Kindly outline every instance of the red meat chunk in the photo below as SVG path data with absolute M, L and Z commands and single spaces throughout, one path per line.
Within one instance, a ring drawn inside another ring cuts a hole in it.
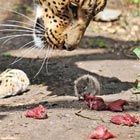
M 29 117 L 37 119 L 46 119 L 47 118 L 47 114 L 45 108 L 41 105 L 39 105 L 39 106 L 32 109 L 26 111 L 25 114 L 26 117 Z
M 122 112 L 124 110 L 123 107 L 124 105 L 128 105 L 128 102 L 125 100 L 119 99 L 117 100 L 112 102 L 108 104 L 108 109 L 112 111 Z
M 107 108 L 106 104 L 105 104 L 103 99 L 99 97 L 89 95 L 85 95 L 84 98 L 85 103 L 90 109 L 99 110 L 106 110 Z
M 103 99 L 99 97 L 88 95 L 84 95 L 84 101 L 87 106 L 91 109 L 96 110 L 108 110 L 112 111 L 121 112 L 124 110 L 123 106 L 126 105 L 128 105 L 128 102 L 125 100 L 119 99 L 110 103 L 107 105 L 105 103 Z
M 90 134 L 88 138 L 91 139 L 98 139 L 105 140 L 116 137 L 117 136 L 115 136 L 109 132 L 107 128 L 105 126 L 101 125 L 97 127 L 96 128 L 92 134 Z
M 137 118 L 134 116 L 129 115 L 131 114 L 125 114 L 123 115 L 118 115 L 114 116 L 111 118 L 111 122 L 119 125 L 123 125 L 132 126 L 139 122 Z

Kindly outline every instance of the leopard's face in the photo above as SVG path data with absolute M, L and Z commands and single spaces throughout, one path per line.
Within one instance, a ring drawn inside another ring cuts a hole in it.
M 101 10 L 102 10 L 106 3 L 106 0 L 56 0 L 39 0 L 39 6 L 37 7 L 36 20 L 34 36 L 34 39 L 36 46 L 41 47 L 50 46 L 48 47 L 54 48 L 72 50 L 76 48 L 80 42 L 89 23 L 93 16 Z

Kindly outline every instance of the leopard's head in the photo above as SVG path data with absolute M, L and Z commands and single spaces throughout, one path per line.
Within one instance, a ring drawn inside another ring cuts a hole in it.
M 80 42 L 89 23 L 94 13 L 99 13 L 96 11 L 97 7 L 100 3 L 97 3 L 97 1 L 102 1 L 104 2 L 102 7 L 104 7 L 106 2 L 106 0 L 85 0 L 87 1 L 79 0 L 39 0 L 39 4 L 37 8 L 35 30 L 33 35 L 34 37 L 35 45 L 39 47 L 43 47 L 48 46 L 52 48 L 64 49 L 68 50 L 72 50 L 76 48 Z M 101 9 L 97 11 L 99 11 L 103 8 L 99 8 Z

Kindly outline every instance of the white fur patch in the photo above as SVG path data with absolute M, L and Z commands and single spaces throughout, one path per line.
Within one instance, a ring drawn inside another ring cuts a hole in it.
M 42 10 L 41 6 L 38 5 L 36 9 L 36 19 L 39 18 L 41 18 L 43 15 L 43 8 Z
M 35 46 L 39 48 L 43 48 L 45 46 L 43 42 L 40 37 L 37 36 L 34 30 L 33 35 L 33 37 Z M 36 12 L 35 23 L 36 24 L 37 19 L 42 17 L 43 15 L 43 8 L 42 10 L 41 6 L 38 5 L 36 8 Z M 34 26 L 35 26 L 35 25 L 34 24 Z
M 45 46 L 43 42 L 40 37 L 37 37 L 34 31 L 33 35 L 34 43 L 36 47 L 40 48 L 44 48 Z

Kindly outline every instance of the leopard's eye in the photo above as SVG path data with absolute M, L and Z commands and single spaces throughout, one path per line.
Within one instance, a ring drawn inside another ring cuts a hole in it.
M 75 5 L 71 4 L 70 7 L 71 11 L 72 9 L 73 18 L 76 19 L 78 18 L 78 13 L 77 15 L 78 7 Z

